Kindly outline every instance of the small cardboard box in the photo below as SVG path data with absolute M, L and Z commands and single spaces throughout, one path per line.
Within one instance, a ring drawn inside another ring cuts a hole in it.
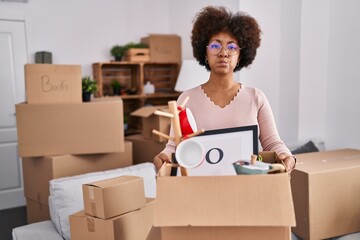
M 295 234 L 304 239 L 325 239 L 360 231 L 360 150 L 350 149 L 341 149 L 337 150 L 302 154 L 297 155 L 298 164 L 296 168 L 292 173 L 291 183 L 293 194 L 297 225 L 293 230 Z
M 146 205 L 146 200 L 145 196 L 144 183 L 142 177 L 132 176 L 123 176 L 96 182 L 83 185 L 83 193 L 85 213 L 92 216 L 104 219 L 106 219 L 126 213 L 143 207 Z
M 132 165 L 132 142 L 128 141 L 125 141 L 125 151 L 121 152 L 100 154 L 76 155 L 63 155 L 55 156 L 33 157 L 28 157 L 22 158 L 22 164 L 24 184 L 24 193 L 27 198 L 40 203 L 48 205 L 49 189 L 49 181 L 53 179 L 98 171 L 103 171 Z
M 82 103 L 82 76 L 81 65 L 66 65 L 44 64 L 25 64 L 25 78 L 27 99 L 27 103 L 31 104 L 36 103 Z
M 19 153 L 20 157 L 30 157 L 56 155 L 75 154 L 107 153 L 114 152 L 124 152 L 123 105 L 121 98 L 116 100 L 93 101 L 88 103 L 68 104 L 30 104 L 22 103 L 16 105 L 16 113 Z
M 126 141 L 131 141 L 133 144 L 133 160 L 134 164 L 136 164 L 148 162 L 153 162 L 154 157 L 162 151 L 163 151 L 166 145 L 166 142 L 162 142 L 162 143 L 154 141 L 150 139 L 145 139 L 142 135 L 138 134 L 134 135 L 130 135 L 125 137 Z
M 290 178 L 287 173 L 263 175 L 212 176 L 199 176 L 177 177 L 162 176 L 161 169 L 157 178 L 157 193 L 154 226 L 161 227 L 162 238 L 169 240 L 188 239 L 200 240 L 217 239 L 235 240 L 248 239 L 266 240 L 270 239 L 285 240 L 291 240 L 291 226 L 295 226 L 295 217 L 290 185 Z
M 48 204 L 44 204 L 33 200 L 28 198 L 26 198 L 26 207 L 27 219 L 27 223 L 29 224 L 42 221 L 50 220 L 50 215 L 49 208 Z
M 74 240 L 116 240 L 159 240 L 161 239 L 158 232 L 154 231 L 153 227 L 154 215 L 154 207 L 155 199 L 147 199 L 146 206 L 134 211 L 105 220 L 86 215 L 84 211 L 78 212 L 69 216 L 71 239 Z
M 181 66 L 181 37 L 177 35 L 173 34 L 150 34 L 149 36 L 141 38 L 141 42 L 149 46 L 150 52 L 150 61 L 158 63 L 177 63 Z
M 147 48 L 131 48 L 126 51 L 124 57 L 123 55 L 123 59 L 124 61 L 139 62 L 149 62 L 150 60 L 150 50 Z
M 169 134 L 170 129 L 171 119 L 167 117 L 155 115 L 154 112 L 157 110 L 168 111 L 168 110 L 167 106 L 146 106 L 138 109 L 131 113 L 131 116 L 135 116 L 143 118 L 142 119 L 142 133 L 145 138 L 151 139 L 158 142 L 164 142 L 168 140 L 164 138 L 152 133 L 153 129 L 157 130 L 166 134 Z

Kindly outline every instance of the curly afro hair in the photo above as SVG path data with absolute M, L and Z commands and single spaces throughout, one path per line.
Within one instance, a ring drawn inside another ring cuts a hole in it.
M 261 30 L 257 22 L 254 18 L 243 12 L 238 12 L 234 14 L 224 7 L 219 7 L 209 6 L 202 9 L 195 17 L 191 38 L 191 42 L 193 49 L 193 54 L 199 63 L 201 65 L 205 66 L 207 70 L 211 70 L 209 65 L 205 62 L 206 56 L 206 48 L 212 36 L 221 32 L 226 32 L 232 35 L 236 38 L 238 44 L 241 49 L 240 54 L 240 60 L 234 71 L 238 71 L 245 67 L 249 66 L 253 61 L 256 55 L 257 48 L 260 46 L 261 38 L 260 39 Z

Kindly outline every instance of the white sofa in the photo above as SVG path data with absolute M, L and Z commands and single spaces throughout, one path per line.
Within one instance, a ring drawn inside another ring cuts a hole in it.
M 50 188 L 49 205 L 51 221 L 44 221 L 15 228 L 12 233 L 13 237 L 13 240 L 57 240 L 70 239 L 70 230 L 68 216 L 83 209 L 83 205 L 82 184 L 125 175 L 141 176 L 144 180 L 145 192 L 146 197 L 155 198 L 156 190 L 156 173 L 154 165 L 151 163 L 144 163 L 124 168 L 79 175 L 75 176 L 56 179 L 50 181 Z

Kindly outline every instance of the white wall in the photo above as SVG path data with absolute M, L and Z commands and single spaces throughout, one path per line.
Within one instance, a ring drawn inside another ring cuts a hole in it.
M 360 56 L 360 23 L 358 15 L 360 8 L 360 2 L 356 0 L 343 1 L 335 0 L 323 0 L 319 1 L 303 0 L 302 5 L 301 54 L 301 59 L 299 109 L 299 138 L 306 138 L 316 137 L 324 139 L 327 149 L 343 148 L 345 147 L 360 148 L 360 96 L 358 92 L 360 85 L 360 72 L 359 68 Z
M 83 75 L 92 75 L 92 69 L 91 64 L 95 62 L 111 60 L 110 49 L 114 44 L 125 44 L 131 41 L 136 42 L 140 41 L 140 38 L 146 36 L 150 33 L 174 33 L 170 30 L 169 15 L 169 1 L 165 0 L 131 0 L 126 1 L 110 0 L 105 1 L 99 0 L 78 0 L 74 1 L 68 0 L 31 0 L 25 3 L 0 2 L 0 19 L 2 14 L 8 16 L 12 13 L 17 16 L 22 15 L 26 22 L 28 40 L 29 62 L 34 62 L 34 54 L 38 51 L 49 51 L 53 53 L 53 62 L 60 64 L 81 64 L 83 69 Z
M 326 96 L 327 74 L 328 65 L 327 64 L 328 59 L 329 23 L 329 11 L 330 1 L 326 0 L 315 1 L 307 0 L 303 0 L 301 9 L 302 13 L 301 24 L 301 52 L 300 73 L 299 96 L 299 124 L 298 128 L 299 134 L 299 138 L 313 138 L 311 137 L 325 138 L 325 122 Z
M 170 19 L 171 29 L 173 30 L 182 37 L 182 55 L 183 59 L 193 59 L 193 55 L 192 50 L 190 39 L 192 27 L 193 20 L 197 12 L 202 8 L 209 5 L 219 5 L 227 7 L 233 11 L 237 11 L 239 8 L 239 0 L 186 0 L 182 0 L 180 1 L 171 1 L 170 8 Z
M 65 0 L 30 0 L 26 3 L 0 2 L 0 18 L 22 18 L 26 20 L 29 56 L 29 62 L 34 62 L 34 52 L 44 50 L 52 52 L 54 63 L 82 65 L 84 75 L 92 75 L 91 63 L 111 60 L 109 50 L 115 44 L 124 44 L 130 41 L 138 41 L 149 33 L 174 33 L 182 36 L 182 55 L 184 60 L 192 58 L 190 35 L 194 14 L 205 5 L 223 5 L 235 11 L 240 9 L 247 12 L 258 19 L 263 31 L 262 44 L 253 65 L 240 74 L 240 80 L 246 84 L 260 88 L 266 93 L 272 106 L 279 133 L 286 142 L 294 142 L 312 138 L 324 139 L 327 148 L 351 147 L 360 148 L 360 100 L 358 92 L 360 81 L 359 63 L 360 53 L 360 22 L 357 14 L 360 9 L 360 1 L 356 0 L 300 0 L 184 0 L 180 1 L 158 0 L 106 0 L 79 0 L 75 1 Z
M 356 0 L 349 0 L 345 1 L 337 0 L 332 0 L 330 6 L 329 37 L 328 50 L 328 66 L 326 87 L 327 91 L 325 100 L 326 104 L 325 121 L 325 137 L 329 148 L 349 147 L 360 148 L 360 23 L 359 19 L 360 1 Z
M 256 17 L 263 30 L 262 43 L 256 59 L 250 68 L 243 71 L 240 76 L 242 82 L 258 87 L 266 93 L 272 106 L 279 132 L 284 141 L 289 143 L 302 142 L 309 139 L 324 140 L 327 149 L 331 149 L 347 147 L 360 148 L 360 96 L 358 92 L 360 85 L 360 72 L 359 68 L 360 52 L 360 23 L 358 15 L 360 8 L 360 2 L 356 0 L 347 1 L 333 0 L 320 0 L 316 1 L 308 0 L 275 0 L 271 1 L 261 0 L 240 0 L 240 8 Z
M 240 10 L 247 12 L 251 15 L 256 18 L 262 30 L 262 38 L 261 45 L 258 51 L 257 56 L 250 68 L 243 70 L 240 75 L 241 81 L 245 83 L 259 88 L 264 91 L 268 98 L 271 105 L 278 128 L 279 133 L 283 140 L 287 142 L 293 142 L 297 141 L 298 137 L 297 127 L 298 123 L 298 93 L 299 77 L 300 29 L 301 1 L 295 0 L 275 0 L 271 1 L 257 0 L 240 0 Z

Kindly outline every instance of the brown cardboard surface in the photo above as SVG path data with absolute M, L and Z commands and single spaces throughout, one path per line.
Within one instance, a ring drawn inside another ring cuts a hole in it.
M 143 179 L 141 177 L 133 176 L 123 176 L 86 184 L 83 185 L 83 194 L 85 213 L 92 216 L 104 219 L 106 219 L 126 213 L 140 208 L 144 207 L 146 203 L 144 185 Z
M 161 234 L 161 228 L 156 227 L 152 227 L 149 234 L 148 235 L 146 239 L 147 240 L 160 240 L 162 239 Z
M 27 100 L 28 104 L 39 103 L 82 103 L 82 76 L 81 65 L 68 65 L 46 64 L 25 64 L 25 77 Z
M 29 224 L 42 221 L 50 220 L 50 217 L 49 208 L 48 204 L 44 204 L 33 200 L 28 198 L 26 198 L 26 207 L 27 219 L 27 223 Z
M 157 184 L 157 195 L 154 226 L 161 227 L 163 239 L 252 239 L 257 240 L 262 239 L 291 240 L 290 228 L 296 224 L 290 185 L 290 177 L 287 173 L 259 175 L 215 176 L 198 176 L 170 177 L 161 170 L 167 170 L 163 168 L 158 171 Z M 272 152 L 260 152 L 266 162 L 275 162 L 277 155 Z
M 293 231 L 295 234 L 304 239 L 323 239 L 342 235 L 360 231 L 360 192 L 360 150 L 350 149 L 340 149 L 338 150 L 301 154 L 297 155 L 298 163 L 297 168 L 293 171 L 291 181 L 297 224 Z
M 241 226 L 286 227 L 295 225 L 295 218 L 290 186 L 290 179 L 288 173 L 283 174 L 265 175 L 212 176 L 188 177 L 157 177 L 157 198 L 155 214 L 155 226 L 167 227 L 188 226 L 204 227 L 212 226 L 216 227 L 221 226 Z
M 138 134 L 134 135 L 130 135 L 125 138 L 127 141 L 131 141 L 133 144 L 133 160 L 134 164 L 136 164 L 148 162 L 153 162 L 154 157 L 161 152 L 165 148 L 166 142 L 161 143 L 153 141 L 154 140 L 149 139 L 145 139 L 142 135 Z
M 154 217 L 154 200 L 148 198 L 147 201 L 146 206 L 137 210 L 105 220 L 86 215 L 83 211 L 70 215 L 70 224 L 71 240 L 81 240 L 85 239 L 90 240 L 124 240 L 122 239 L 131 240 L 160 240 L 155 236 L 159 236 L 159 232 L 156 229 L 149 234 L 152 229 Z
M 167 106 L 146 106 L 138 109 L 131 113 L 132 116 L 142 117 L 142 133 L 145 138 L 151 139 L 155 141 L 162 142 L 167 142 L 167 139 L 164 138 L 152 133 L 153 129 L 157 130 L 166 134 L 169 134 L 170 130 L 171 119 L 167 117 L 155 115 L 154 112 L 157 110 L 165 111 L 165 112 L 169 111 Z
M 29 157 L 55 155 L 74 154 L 84 154 L 99 153 L 120 152 L 124 151 L 123 105 L 121 99 L 113 100 L 103 101 L 93 101 L 88 103 L 70 104 L 28 104 L 22 103 L 16 105 L 16 113 L 19 153 L 20 157 Z
M 169 34 L 151 34 L 147 37 L 141 38 L 141 42 L 147 44 L 150 50 L 150 61 L 160 63 L 178 63 L 180 66 L 182 60 L 181 55 L 181 37 L 177 35 Z
M 126 167 L 132 165 L 132 142 L 128 141 L 125 141 L 125 151 L 121 152 L 100 154 L 76 155 L 63 155 L 55 156 L 33 157 L 28 157 L 22 158 L 22 162 L 24 185 L 24 192 L 26 197 L 33 200 L 48 205 L 49 187 L 49 180 L 57 178 L 71 176 L 81 174 L 98 171 L 103 171 L 117 168 Z
M 263 228 L 255 227 L 162 227 L 161 232 L 162 239 L 171 240 L 237 240 L 278 240 L 282 239 L 291 240 L 290 231 L 290 227 L 261 227 Z

